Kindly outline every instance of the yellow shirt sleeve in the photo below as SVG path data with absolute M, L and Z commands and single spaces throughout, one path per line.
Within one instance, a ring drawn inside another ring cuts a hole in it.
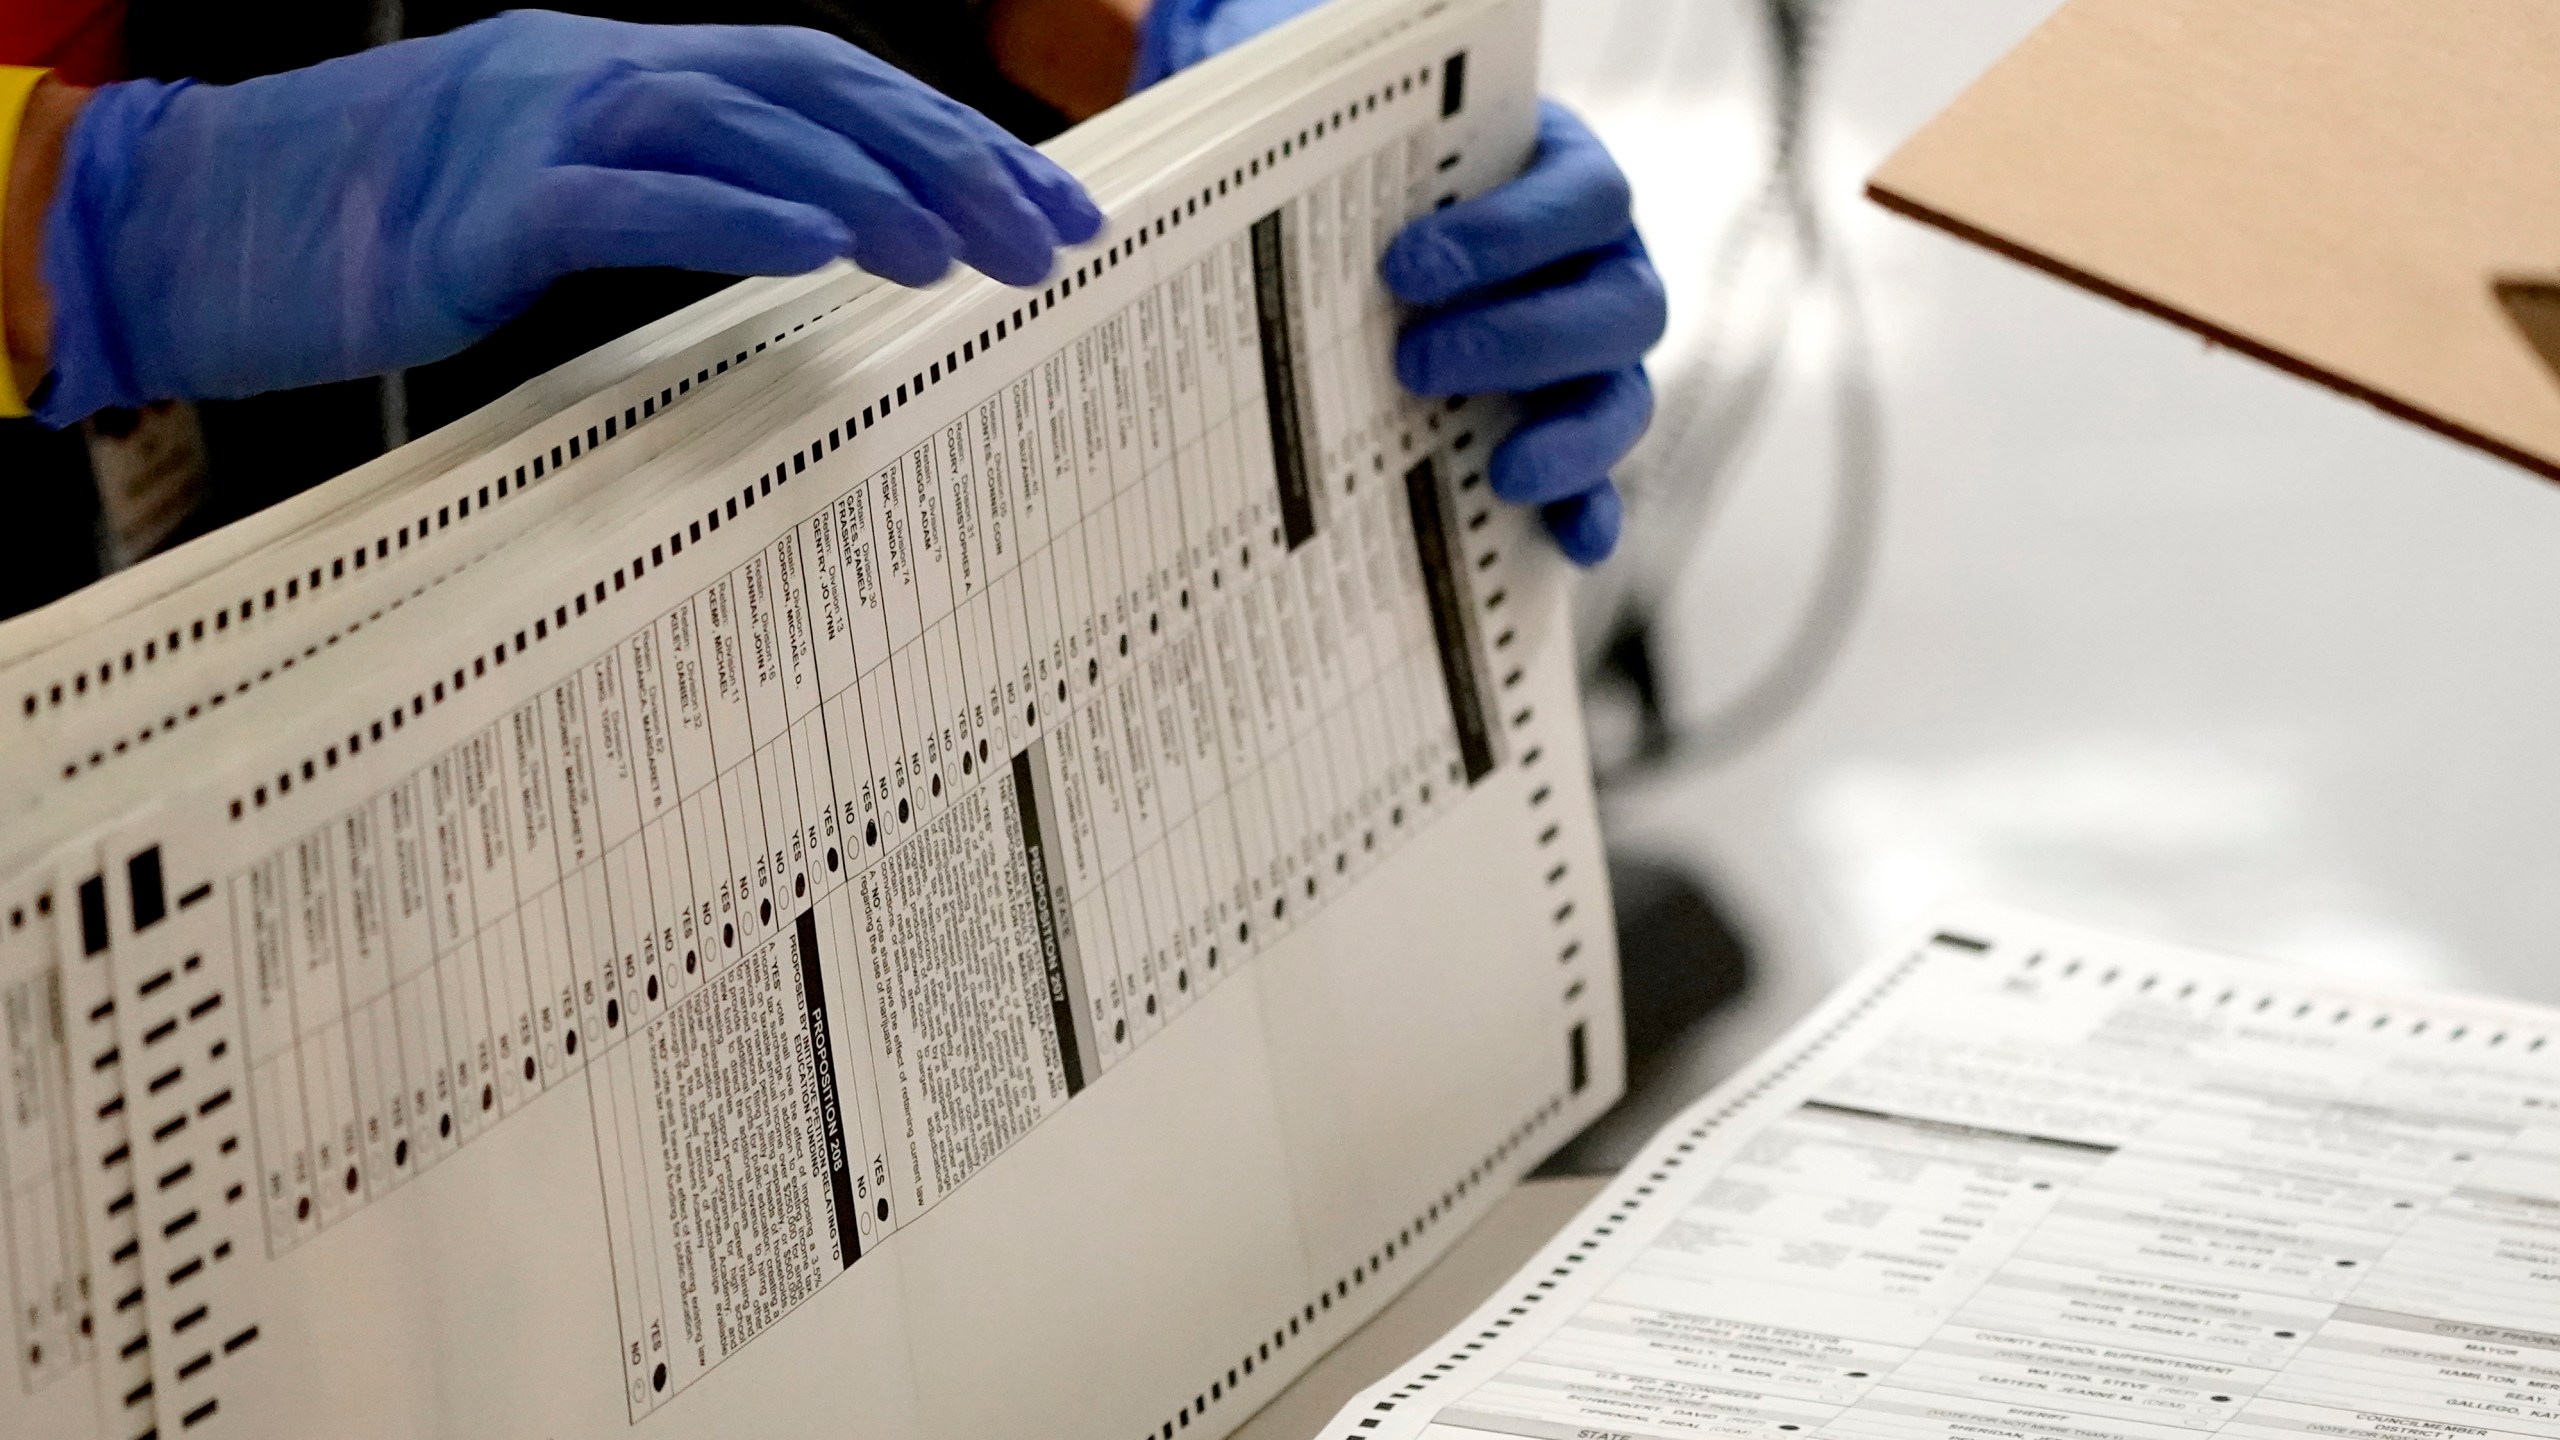
M 5 233 L 7 181 L 11 171 L 23 113 L 32 90 L 49 71 L 39 68 L 0 66 L 0 233 Z M 18 391 L 13 368 L 7 361 L 5 353 L 0 353 L 0 418 L 16 418 L 29 414 L 26 397 Z

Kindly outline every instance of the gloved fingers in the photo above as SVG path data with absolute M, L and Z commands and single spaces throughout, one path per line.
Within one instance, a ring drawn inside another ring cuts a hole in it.
M 1527 391 L 1578 377 L 1606 374 L 1636 365 L 1663 333 L 1668 315 L 1662 283 L 1633 237 L 1595 258 L 1413 320 L 1399 337 L 1396 352 L 1397 375 L 1410 390 L 1423 395 Z
M 1214 9 L 1218 0 L 1151 0 L 1140 26 L 1128 91 L 1133 94 L 1194 63 L 1205 54 L 1198 35 L 1208 13 Z
M 1036 148 L 1025 145 L 980 112 L 947 97 L 940 97 L 946 109 L 963 123 L 984 134 L 996 156 L 1041 211 L 1062 242 L 1072 245 L 1088 242 L 1100 233 L 1106 219 L 1078 179 Z
M 1072 174 L 1038 151 L 1027 147 L 1007 147 L 996 150 L 999 161 L 1004 164 L 1063 244 L 1079 245 L 1095 239 L 1106 222 L 1102 211 Z
M 859 147 L 829 129 L 704 72 L 632 70 L 613 75 L 588 94 L 574 115 L 566 160 L 603 166 L 700 176 L 773 198 L 819 207 L 833 214 L 851 235 L 851 257 L 863 268 L 900 284 L 922 286 L 942 278 L 960 248 L 950 226 L 915 200 L 901 181 Z
M 1594 488 L 1545 506 L 1540 516 L 1560 549 L 1574 564 L 1586 567 L 1597 565 L 1614 550 L 1623 526 L 1623 501 L 1613 482 L 1603 479 Z
M 900 180 L 920 203 L 943 218 L 959 237 L 961 260 L 1009 284 L 1035 284 L 1050 272 L 1057 233 L 1000 151 L 1030 152 L 1029 147 L 990 126 L 982 128 L 958 118 L 946 97 L 839 39 L 794 27 L 699 27 L 700 43 L 686 47 L 680 64 L 711 73 L 853 140 Z
M 1604 376 L 1566 382 L 1525 397 L 1523 419 L 1495 452 L 1487 472 L 1492 487 L 1500 498 L 1516 504 L 1551 504 L 1592 488 L 1595 477 L 1603 479 L 1642 437 L 1652 418 L 1654 397 L 1647 375 L 1639 366 Z
M 853 138 L 924 204 L 942 217 L 959 237 L 962 260 L 994 278 L 1013 285 L 1034 285 L 1050 274 L 1058 234 L 995 149 L 935 103 L 939 98 L 911 82 L 873 86 L 879 101 L 859 114 L 831 116 L 822 106 L 805 113 Z
M 818 268 L 846 251 L 851 239 L 842 222 L 822 208 L 757 193 L 705 177 L 584 165 L 549 166 L 534 180 L 508 232 L 477 237 L 494 267 L 503 267 L 511 282 L 497 292 L 496 313 L 465 317 L 481 324 L 496 324 L 533 299 L 548 282 L 570 272 L 591 268 L 662 266 L 733 275 L 791 275 Z
M 1538 154 L 1529 169 L 1515 180 L 1405 225 L 1381 259 L 1381 275 L 1392 292 L 1410 304 L 1440 305 L 1473 291 L 1519 279 L 1569 257 L 1632 237 L 1633 225 L 1629 182 L 1598 138 L 1570 112 L 1549 101 L 1542 106 Z
M 1058 234 L 994 148 L 968 133 L 968 128 L 929 104 L 913 104 L 903 123 L 857 135 L 866 149 L 928 206 L 944 217 L 960 238 L 962 258 L 979 270 L 1010 285 L 1035 285 L 1049 275 Z

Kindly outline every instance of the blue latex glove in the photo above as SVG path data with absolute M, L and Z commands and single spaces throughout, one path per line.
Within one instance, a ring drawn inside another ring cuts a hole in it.
M 790 27 L 642 26 L 539 12 L 515 12 L 455 31 L 232 86 L 127 82 L 100 89 L 75 123 L 45 234 L 43 268 L 54 301 L 53 376 L 36 413 L 59 425 L 103 407 L 174 397 L 220 397 L 381 372 L 450 355 L 522 309 L 559 275 L 596 266 L 669 266 L 729 274 L 797 274 L 841 256 L 901 284 L 930 283 L 957 259 L 1010 284 L 1042 280 L 1058 244 L 1092 238 L 1102 218 L 1073 178 L 981 116 L 833 37 Z
M 1599 140 L 1572 113 L 1550 101 L 1542 106 L 1537 155 L 1521 178 L 1407 225 L 1382 257 L 1382 277 L 1393 294 L 1414 308 L 1398 341 L 1399 379 L 1419 395 L 1513 392 L 1522 400 L 1521 422 L 1493 456 L 1487 475 L 1497 494 L 1516 503 L 1537 505 L 1564 554 L 1586 566 L 1604 559 L 1616 545 L 1624 510 L 1608 471 L 1636 444 L 1650 422 L 1654 398 L 1641 359 L 1662 336 L 1666 318 L 1664 290 L 1633 225 L 1628 182 Z M 1142 29 L 1134 85 L 1149 83 L 1308 9 L 1320 0 L 1156 0 Z
M 1130 88 L 1133 93 L 1210 56 L 1218 54 L 1321 4 L 1323 0 L 1154 0 L 1142 24 Z
M 1518 180 L 1412 222 L 1394 239 L 1380 265 L 1389 290 L 1418 309 L 1399 337 L 1396 361 L 1401 381 L 1421 395 L 1512 392 L 1521 396 L 1521 421 L 1493 456 L 1487 474 L 1496 494 L 1516 503 L 1539 505 L 1562 550 L 1579 564 L 1597 564 L 1616 545 L 1624 510 L 1608 471 L 1637 443 L 1650 422 L 1654 397 L 1641 358 L 1662 336 L 1667 318 L 1664 289 L 1632 224 L 1628 183 L 1599 140 L 1571 113 L 1550 101 L 1542 105 L 1538 153 Z

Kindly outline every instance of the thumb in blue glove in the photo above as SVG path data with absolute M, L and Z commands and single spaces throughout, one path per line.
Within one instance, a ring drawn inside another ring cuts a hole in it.
M 898 283 L 929 284 L 957 259 L 1009 284 L 1037 283 L 1060 245 L 1092 238 L 1102 217 L 1071 176 L 982 117 L 838 39 L 789 27 L 643 26 L 539 12 L 515 12 L 462 29 L 232 86 L 127 82 L 97 91 L 73 128 L 44 238 L 43 273 L 53 301 L 52 376 L 35 409 L 57 425 L 104 407 L 168 398 L 222 397 L 381 372 L 450 355 L 516 314 L 561 274 L 600 266 L 671 266 L 728 274 L 797 274 L 841 256 Z

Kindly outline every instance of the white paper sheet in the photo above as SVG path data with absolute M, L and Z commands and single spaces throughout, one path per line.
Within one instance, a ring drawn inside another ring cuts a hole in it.
M 544 484 L 468 469 L 386 482 L 242 561 L 131 582 L 142 601 L 82 638 L 29 641 L 19 668 L 57 666 L 66 695 L 30 685 L 9 764 L 28 892 L 54 902 L 0 982 L 62 986 L 64 1094 L 10 1080 L 80 1193 L 90 1353 L 0 1381 L 0 1433 L 178 1435 L 1220 1433 L 1415 1273 L 1491 1194 L 1614 1098 L 1621 1064 L 1608 908 L 1564 635 L 1562 563 L 1481 482 L 1500 407 L 1415 402 L 1394 387 L 1376 256 L 1404 218 L 1517 172 L 1531 142 L 1536 9 L 1524 0 L 1326 6 L 1278 66 L 1241 54 L 1141 103 L 1100 166 L 1111 231 L 1038 293 L 962 281 L 919 296 L 859 293 L 685 402 L 612 436 L 650 397 L 616 389 L 472 453 L 539 442 Z M 13 1295 L 47 1293 L 48 1167 L 5 1150 Z M 95 1291 L 118 1264 L 141 1288 L 111 1348 Z M 416 563 L 484 511 L 506 528 Z M 30 1346 L 61 1327 L 41 1305 L 15 1321 Z
M 2267 1440 L 2560 1434 L 2560 1014 L 2487 1001 L 2364 990 L 2301 971 L 2107 936 L 1978 906 L 1948 913 L 1920 943 L 1869 968 L 1780 1045 L 1674 1122 L 1583 1215 L 1464 1326 L 1342 1412 L 1327 1437 L 1621 1437 L 1818 1435 L 1876 1440 L 2164 1440 L 2202 1432 Z

